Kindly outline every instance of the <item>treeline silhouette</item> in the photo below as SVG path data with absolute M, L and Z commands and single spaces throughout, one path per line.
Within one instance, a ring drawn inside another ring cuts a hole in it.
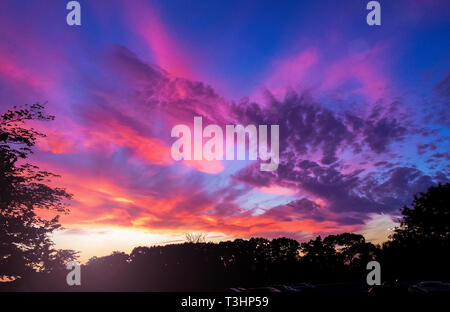
M 58 176 L 50 172 L 40 170 L 37 166 L 27 163 L 26 160 L 32 152 L 38 138 L 46 137 L 45 135 L 26 125 L 26 121 L 33 120 L 45 122 L 53 120 L 54 116 L 45 114 L 43 105 L 34 104 L 21 107 L 14 107 L 0 116 L 0 281 L 20 277 L 22 282 L 40 272 L 48 274 L 63 269 L 66 262 L 77 258 L 74 250 L 63 250 L 55 249 L 50 235 L 59 228 L 58 215 L 49 220 L 42 218 L 36 213 L 37 209 L 51 210 L 57 213 L 68 213 L 67 202 L 72 196 L 63 189 L 49 186 L 49 182 Z
M 275 284 L 286 284 L 303 282 L 318 283 L 335 283 L 344 282 L 365 283 L 367 273 L 366 266 L 370 260 L 380 261 L 383 281 L 400 279 L 406 281 L 431 280 L 449 280 L 450 246 L 450 183 L 429 187 L 427 192 L 416 195 L 411 205 L 403 207 L 401 223 L 388 241 L 381 245 L 369 243 L 361 234 L 347 233 L 316 238 L 302 243 L 283 237 L 270 240 L 263 238 L 240 239 L 217 243 L 202 242 L 201 238 L 190 237 L 191 242 L 161 246 L 136 247 L 130 254 L 115 252 L 108 256 L 91 258 L 81 269 L 81 286 L 67 286 L 65 263 L 77 258 L 76 251 L 55 249 L 50 234 L 59 227 L 58 216 L 49 221 L 39 218 L 35 212 L 36 208 L 50 209 L 60 213 L 67 212 L 66 201 L 72 196 L 62 189 L 49 187 L 46 183 L 56 176 L 48 172 L 39 171 L 37 167 L 27 164 L 18 164 L 26 158 L 40 133 L 23 128 L 23 121 L 32 119 L 48 120 L 53 118 L 42 113 L 42 105 L 37 104 L 30 107 L 9 111 L 0 117 L 0 212 L 0 277 L 11 277 L 14 281 L 0 284 L 0 290 L 9 291 L 221 291 L 231 287 L 253 287 Z
M 425 193 L 418 194 L 415 199 L 411 208 L 405 206 L 402 211 L 403 220 L 388 242 L 378 246 L 366 241 L 362 235 L 349 233 L 321 237 L 302 243 L 286 238 L 278 238 L 271 240 L 262 238 L 240 239 L 217 243 L 200 242 L 136 248 L 129 254 L 121 252 L 115 252 L 108 256 L 91 258 L 81 269 L 82 285 L 71 287 L 66 285 L 67 270 L 61 269 L 37 273 L 16 283 L 17 290 L 124 291 L 219 291 L 232 287 L 255 287 L 274 284 L 288 284 L 301 282 L 318 283 L 340 283 L 345 282 L 364 283 L 367 273 L 366 266 L 369 261 L 376 260 L 381 264 L 383 280 L 417 281 L 422 280 L 449 280 L 450 272 L 448 264 L 450 260 L 449 253 L 450 242 L 448 229 L 450 184 L 434 186 Z
M 367 273 L 366 266 L 369 261 L 376 260 L 381 263 L 383 280 L 393 280 L 398 279 L 406 281 L 431 280 L 448 280 L 450 276 L 448 266 L 449 260 L 448 249 L 449 245 L 448 238 L 446 243 L 433 236 L 432 240 L 427 243 L 420 241 L 423 237 L 407 246 L 395 239 L 380 246 L 376 246 L 368 242 L 359 234 L 344 233 L 337 235 L 330 235 L 323 239 L 319 236 L 315 239 L 302 243 L 286 238 L 280 238 L 269 240 L 262 238 L 240 239 L 217 243 L 190 243 L 134 248 L 130 254 L 115 252 L 108 256 L 91 258 L 81 269 L 82 286 L 67 287 L 65 279 L 68 271 L 60 269 L 49 273 L 41 272 L 16 283 L 19 290 L 122 291 L 220 291 L 232 287 L 255 287 L 274 284 L 288 284 L 301 282 L 318 283 L 340 283 L 345 282 L 364 283 Z M 437 190 L 449 195 L 449 185 L 429 189 L 432 193 Z

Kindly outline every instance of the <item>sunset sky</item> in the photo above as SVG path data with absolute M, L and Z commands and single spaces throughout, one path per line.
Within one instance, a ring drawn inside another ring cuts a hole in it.
M 351 231 L 363 234 L 373 242 L 384 242 L 399 215 L 399 209 L 412 201 L 413 195 L 438 182 L 450 182 L 450 4 L 449 0 L 381 1 L 382 26 L 368 26 L 366 22 L 366 1 L 241 1 L 171 0 L 149 1 L 81 1 L 82 26 L 66 25 L 66 0 L 29 1 L 1 0 L 0 5 L 0 113 L 15 105 L 47 102 L 46 110 L 57 118 L 53 122 L 32 124 L 49 137 L 39 141 L 31 162 L 62 176 L 53 182 L 74 194 L 69 213 L 60 218 L 65 229 L 55 234 L 56 247 L 79 250 L 83 261 L 94 255 L 101 256 L 114 250 L 129 251 L 135 246 L 184 241 L 184 234 L 191 232 L 205 232 L 211 241 L 258 236 L 270 238 L 284 236 L 303 241 L 317 236 Z M 174 161 L 170 154 L 172 127 L 177 124 L 192 125 L 194 116 L 202 116 L 204 125 L 211 124 L 276 124 L 280 125 L 280 164 L 276 172 L 260 172 L 258 161 Z

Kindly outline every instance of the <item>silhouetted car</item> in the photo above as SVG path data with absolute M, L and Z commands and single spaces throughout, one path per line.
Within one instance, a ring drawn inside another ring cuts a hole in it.
M 408 292 L 413 293 L 450 293 L 450 284 L 439 281 L 423 281 L 411 286 L 408 288 Z
M 291 285 L 290 286 L 290 287 L 295 289 L 298 292 L 312 292 L 314 288 L 314 286 L 306 283 L 296 283 Z
M 290 286 L 284 285 L 272 285 L 269 287 L 277 289 L 282 292 L 298 292 L 300 291 Z
M 278 293 L 282 292 L 280 290 L 273 287 L 259 287 L 255 288 L 251 288 L 247 289 L 248 292 L 252 292 L 267 293 Z
M 368 291 L 369 294 L 374 295 L 396 294 L 408 293 L 408 284 L 404 282 L 402 282 L 398 280 L 393 280 L 395 281 L 388 281 L 381 283 L 383 284 L 378 286 L 376 285 L 371 287 Z
M 227 292 L 243 292 L 248 291 L 244 288 L 240 287 L 233 287 L 235 288 L 231 288 L 227 289 Z

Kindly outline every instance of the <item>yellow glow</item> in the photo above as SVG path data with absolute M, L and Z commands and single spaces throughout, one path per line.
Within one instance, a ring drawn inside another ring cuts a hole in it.
M 91 257 L 95 256 L 99 257 L 108 255 L 115 251 L 122 251 L 129 254 L 133 248 L 141 246 L 163 245 L 173 243 L 182 243 L 186 241 L 185 234 L 191 232 L 187 230 L 177 233 L 164 233 L 164 231 L 152 232 L 130 228 L 112 227 L 103 228 L 85 226 L 57 231 L 53 236 L 54 241 L 58 248 L 67 249 L 72 249 L 81 252 L 79 261 L 86 263 Z M 206 241 L 217 242 L 223 240 L 234 239 L 234 237 L 225 235 L 221 233 L 212 232 L 207 234 Z
M 117 197 L 113 198 L 114 201 L 124 203 L 134 203 L 134 201 L 126 198 L 120 197 Z

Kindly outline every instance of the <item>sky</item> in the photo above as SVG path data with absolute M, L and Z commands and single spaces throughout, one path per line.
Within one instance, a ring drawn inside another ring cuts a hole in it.
M 31 124 L 48 136 L 40 140 L 30 161 L 61 176 L 52 185 L 65 187 L 74 197 L 70 204 L 70 214 L 62 215 L 60 220 L 64 228 L 54 235 L 56 247 L 79 250 L 83 261 L 94 255 L 101 256 L 116 250 L 129 252 L 136 246 L 182 242 L 186 233 L 201 232 L 211 241 L 258 236 L 269 238 L 284 236 L 304 241 L 316 236 L 347 232 L 362 233 L 375 244 L 386 240 L 398 220 L 401 206 L 411 203 L 414 194 L 424 191 L 433 184 L 449 182 L 450 164 L 450 2 L 443 0 L 381 1 L 381 26 L 370 26 L 366 24 L 367 1 L 223 1 L 185 0 L 81 1 L 81 26 L 66 25 L 66 0 L 26 1 L 2 0 L 0 6 L 0 112 L 16 105 L 45 103 L 47 112 L 57 117 L 53 122 Z M 179 123 L 192 126 L 194 116 L 202 116 L 204 125 L 280 125 L 280 163 L 277 171 L 261 172 L 258 160 L 175 161 L 169 153 L 172 145 L 171 128 Z

